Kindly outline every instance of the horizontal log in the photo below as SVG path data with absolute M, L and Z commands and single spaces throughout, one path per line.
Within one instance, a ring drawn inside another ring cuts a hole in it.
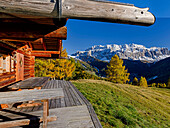
M 57 18 L 69 18 L 91 20 L 106 22 L 121 23 L 128 24 L 143 25 L 148 26 L 154 24 L 155 20 L 155 18 L 148 10 L 148 8 L 140 8 L 136 7 L 133 5 L 118 3 L 105 1 L 85 0 L 53 0 L 18 0 L 1 0 L 0 3 L 0 12 L 5 12 L 3 13 L 11 14 L 24 17 L 25 18 L 32 18 L 32 19 L 36 17 Z
M 19 47 L 16 45 L 10 42 L 4 40 L 0 40 L 0 42 L 8 46 L 7 49 L 9 47 L 14 49 L 18 49 Z
M 24 74 L 24 78 L 26 78 L 30 77 L 30 74 Z
M 112 2 L 105 1 L 85 0 L 63 0 L 62 7 L 62 11 L 61 13 L 62 17 L 72 18 L 77 19 L 84 19 L 98 21 L 108 22 L 119 23 L 137 25 L 141 25 L 148 26 L 154 24 L 155 20 L 155 18 L 153 14 L 149 12 L 148 13 L 149 8 L 140 8 L 136 7 L 133 5 L 123 4 Z
M 43 41 L 47 39 L 50 38 L 51 40 L 55 40 L 55 41 L 59 39 L 66 39 L 67 37 L 67 27 L 63 26 L 65 27 L 62 27 L 50 33 L 46 34 L 43 38 L 43 40 L 41 38 L 36 40 L 33 42 L 31 43 L 36 44 L 42 44 L 42 40 Z M 47 42 L 46 42 L 44 43 L 49 43 Z
M 30 121 L 34 121 L 34 123 L 37 119 L 39 122 L 39 123 L 43 122 L 43 117 L 36 117 L 29 119 L 25 119 L 10 121 L 0 122 L 0 127 L 2 128 L 17 127 L 18 126 L 31 125 L 30 123 L 32 122 Z M 47 117 L 47 122 L 50 122 L 58 120 L 57 119 L 57 117 L 55 116 L 51 116 Z M 32 124 L 32 125 L 36 125 L 34 124 Z M 37 125 L 39 125 L 38 123 Z
M 42 53 L 33 53 L 30 55 L 37 57 L 47 57 L 48 58 L 49 57 L 50 59 L 51 55 L 52 54 Z
M 34 68 L 24 68 L 24 72 L 26 72 L 29 71 L 27 72 L 34 70 Z
M 2 88 L 6 86 L 15 82 L 16 80 L 16 78 L 11 78 L 13 79 L 10 79 L 0 82 L 0 88 Z
M 0 74 L 0 79 L 8 78 L 16 75 L 14 74 L 17 72 L 13 72 L 9 73 L 5 73 L 1 75 Z
M 48 0 L 18 0 L 20 1 L 16 0 L 1 0 L 0 3 L 0 12 L 5 12 L 5 13 L 7 12 L 11 14 L 15 14 L 16 12 L 16 14 L 25 15 L 25 18 L 28 14 L 29 19 L 32 14 L 32 17 L 39 16 L 54 17 L 58 14 L 52 13 L 54 11 L 55 5 L 56 3 L 52 1 Z
M 39 38 L 43 38 L 44 36 L 45 35 L 57 29 L 58 29 L 58 27 L 54 25 L 44 25 L 31 23 L 27 22 L 29 23 L 2 23 L 1 21 L 0 26 L 0 39 L 2 40 L 6 39 L 4 40 L 8 41 L 8 38 L 10 42 L 12 40 L 17 41 L 19 40 L 19 42 L 13 42 L 17 45 L 24 45 L 26 44 L 22 44 L 22 41 L 26 43 L 28 41 L 33 41 Z
M 60 54 L 60 51 L 32 51 L 31 54 L 33 54 L 34 52 L 34 54 L 38 53 L 42 53 L 47 54 L 45 53 L 50 54 Z

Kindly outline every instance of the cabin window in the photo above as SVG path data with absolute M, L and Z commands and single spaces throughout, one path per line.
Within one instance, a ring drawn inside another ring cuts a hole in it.
M 3 73 L 3 57 L 1 55 L 0 60 L 0 74 Z
M 14 58 L 13 56 L 12 56 L 0 56 L 0 74 L 14 72 L 15 71 L 14 66 L 15 68 L 14 63 L 15 65 Z

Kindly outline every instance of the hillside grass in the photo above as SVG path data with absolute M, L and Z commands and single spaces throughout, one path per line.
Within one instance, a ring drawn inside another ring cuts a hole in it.
M 139 127 L 146 128 L 166 128 L 170 127 L 170 89 L 160 88 L 155 88 L 151 87 L 147 88 L 124 84 L 114 84 L 110 82 L 99 80 L 79 80 L 75 81 L 71 81 L 79 90 L 89 101 L 93 106 L 98 117 L 101 123 L 104 128 L 110 128 L 114 127 L 121 128 L 141 128 Z

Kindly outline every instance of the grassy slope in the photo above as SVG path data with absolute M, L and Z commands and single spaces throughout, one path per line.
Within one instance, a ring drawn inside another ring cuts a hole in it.
M 112 127 L 116 127 L 120 128 L 125 127 L 132 127 L 139 128 L 137 127 L 150 128 L 160 128 L 158 127 L 166 128 L 170 127 L 170 89 L 154 88 L 146 88 L 138 87 L 130 85 L 114 84 L 109 82 L 97 80 L 77 80 L 79 81 L 74 81 L 73 83 L 91 103 L 93 106 L 98 117 L 102 124 L 104 128 Z

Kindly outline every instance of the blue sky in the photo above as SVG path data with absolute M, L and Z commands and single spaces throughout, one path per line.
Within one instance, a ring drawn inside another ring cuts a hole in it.
M 67 50 L 68 54 L 71 54 L 79 50 L 84 50 L 94 45 L 116 44 L 126 44 L 133 43 L 145 45 L 147 47 L 155 47 L 153 46 L 162 47 L 166 47 L 170 49 L 170 0 L 119 0 L 115 0 L 113 1 L 128 3 L 134 4 L 135 6 L 143 8 L 148 7 L 149 7 L 151 12 L 156 16 L 156 23 L 153 25 L 149 27 L 140 26 L 128 25 L 112 23 L 97 22 L 91 21 L 75 20 L 69 19 L 66 25 L 68 29 L 68 37 L 66 41 L 63 41 L 63 45 Z

